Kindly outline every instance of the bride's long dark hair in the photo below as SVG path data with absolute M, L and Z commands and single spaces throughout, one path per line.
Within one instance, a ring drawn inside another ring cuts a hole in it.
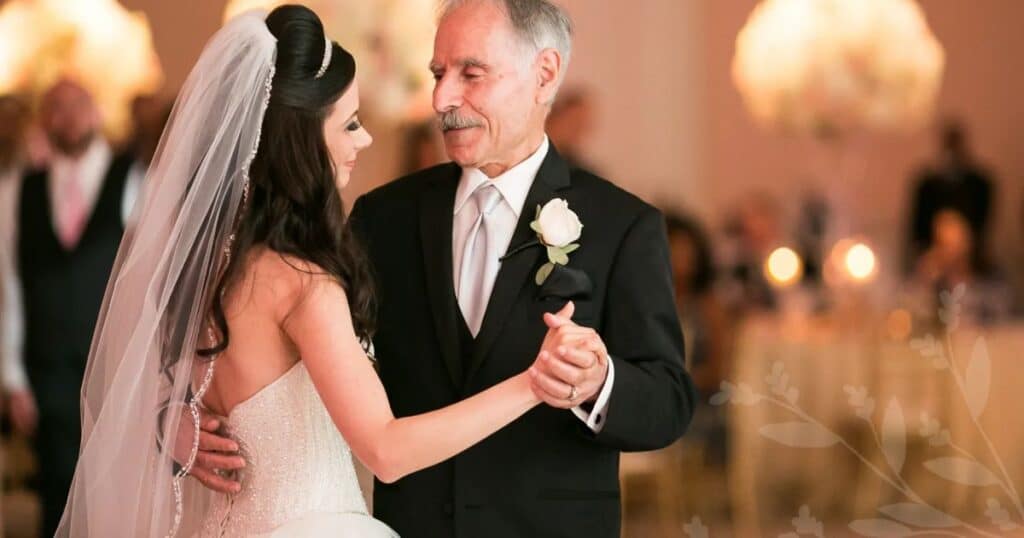
M 264 245 L 286 259 L 290 257 L 311 263 L 338 281 L 346 292 L 357 337 L 368 342 L 374 332 L 374 298 L 372 278 L 365 253 L 352 233 L 346 228 L 344 207 L 335 180 L 335 169 L 323 135 L 323 124 L 333 105 L 355 80 L 355 63 L 351 54 L 332 41 L 331 61 L 322 76 L 316 77 L 324 59 L 325 35 L 322 23 L 314 12 L 304 6 L 286 5 L 273 10 L 266 18 L 266 24 L 277 40 L 276 62 L 269 103 L 264 117 L 259 147 L 249 169 L 250 183 L 248 200 L 240 213 L 231 256 L 211 294 L 211 315 L 220 338 L 212 347 L 199 351 L 202 356 L 214 356 L 229 347 L 230 335 L 222 301 L 225 291 L 238 281 L 249 251 L 256 245 Z

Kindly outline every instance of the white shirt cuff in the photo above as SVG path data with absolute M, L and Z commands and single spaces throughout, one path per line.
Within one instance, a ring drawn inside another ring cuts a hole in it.
M 593 408 L 589 414 L 579 406 L 572 408 L 571 411 L 595 433 L 600 433 L 604 426 L 606 414 L 614 381 L 614 364 L 610 357 L 607 357 L 608 361 L 608 369 L 605 382 L 600 392 Z
M 6 368 L 3 373 L 3 389 L 9 392 L 21 392 L 29 390 L 27 377 L 22 368 Z

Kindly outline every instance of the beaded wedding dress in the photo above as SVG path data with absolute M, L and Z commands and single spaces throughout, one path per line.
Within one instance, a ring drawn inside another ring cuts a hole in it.
M 299 537 L 390 538 L 398 536 L 385 525 L 369 516 L 358 482 L 349 447 L 336 428 L 319 396 L 303 363 L 299 361 L 289 371 L 231 411 L 226 422 L 228 434 L 239 443 L 246 465 L 239 476 L 242 487 L 241 493 L 217 496 L 203 523 L 199 537 Z

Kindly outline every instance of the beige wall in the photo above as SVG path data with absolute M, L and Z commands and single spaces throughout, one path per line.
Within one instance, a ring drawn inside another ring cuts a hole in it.
M 587 151 L 590 162 L 607 177 L 649 200 L 676 205 L 698 205 L 703 197 L 706 138 L 702 132 L 707 110 L 703 107 L 705 89 L 701 82 L 705 60 L 704 31 L 705 3 L 679 0 L 563 0 L 576 25 L 575 54 L 567 79 L 568 84 L 586 86 L 595 95 L 596 123 Z
M 161 61 L 166 80 L 163 95 L 173 97 L 174 93 L 183 83 L 206 42 L 220 27 L 226 0 L 120 0 L 121 4 L 131 11 L 142 11 L 147 15 L 153 35 L 155 49 Z

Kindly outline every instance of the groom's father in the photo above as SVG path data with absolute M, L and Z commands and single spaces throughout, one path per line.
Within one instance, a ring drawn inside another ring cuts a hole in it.
M 365 241 L 379 281 L 379 331 L 374 341 L 383 382 L 397 417 L 431 411 L 470 396 L 530 367 L 550 332 L 542 318 L 572 300 L 576 306 L 575 323 L 596 328 L 612 356 L 599 357 L 557 348 L 534 376 L 535 390 L 547 403 L 457 457 L 392 484 L 375 484 L 375 514 L 404 537 L 618 537 L 620 528 L 618 466 L 620 450 L 651 450 L 670 444 L 682 434 L 691 417 L 695 392 L 683 366 L 683 344 L 675 309 L 663 219 L 657 210 L 603 179 L 569 167 L 544 134 L 545 119 L 566 72 L 571 52 L 571 23 L 563 11 L 547 0 L 450 0 L 442 8 L 431 67 L 436 81 L 433 101 L 452 163 L 418 172 L 373 191 L 356 202 L 351 221 Z

